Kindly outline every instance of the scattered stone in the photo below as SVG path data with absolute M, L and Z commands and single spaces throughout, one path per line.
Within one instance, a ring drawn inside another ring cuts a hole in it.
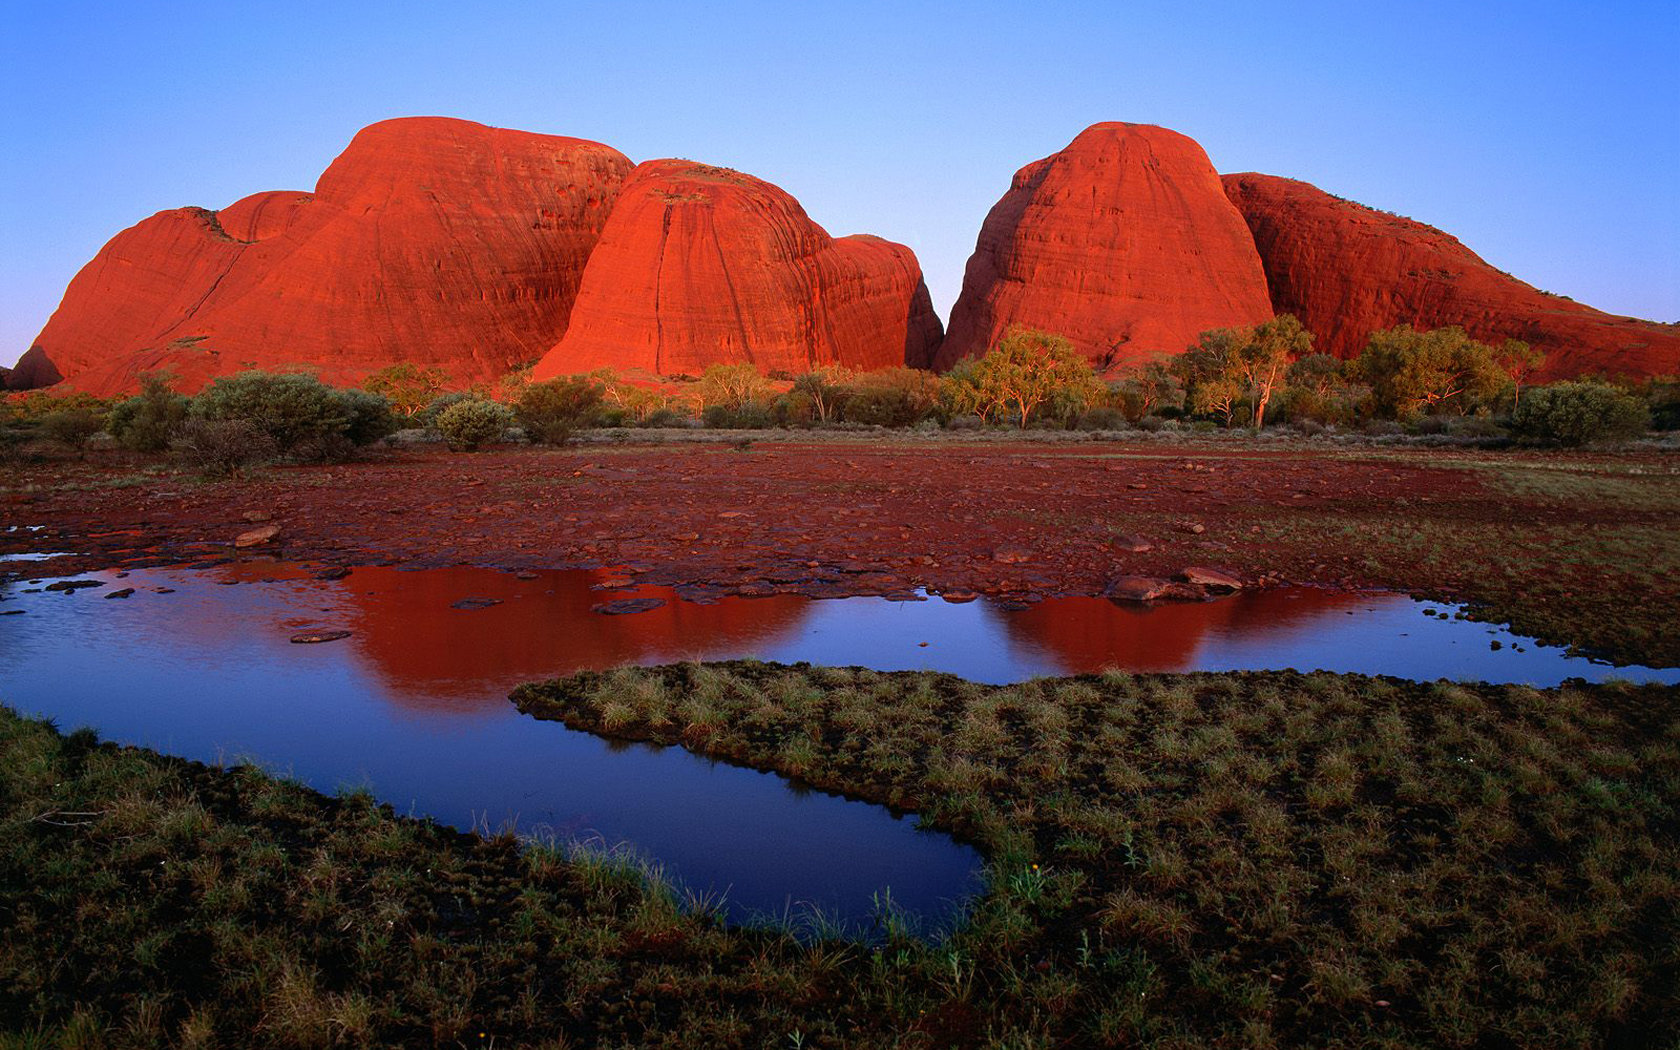
M 516 580 L 531 581 L 540 579 L 540 574 L 528 570 L 515 573 Z
M 1153 549 L 1153 545 L 1144 538 L 1130 535 L 1120 535 L 1113 540 L 1113 545 L 1116 549 L 1127 552 L 1138 553 L 1147 552 Z
M 593 584 L 591 589 L 604 590 L 609 590 L 633 588 L 639 585 L 634 580 L 623 577 L 612 577 Z
M 242 515 L 243 519 L 250 523 L 260 523 L 272 521 L 272 514 L 262 511 L 249 511 Z
M 25 610 L 19 609 L 11 610 L 0 611 L 0 616 L 24 615 Z
M 351 575 L 351 569 L 343 566 L 331 566 L 320 570 L 313 574 L 313 579 L 328 581 L 343 579 Z
M 1200 535 L 1206 531 L 1205 526 L 1198 522 L 1187 524 L 1184 528 L 1186 532 L 1193 534 Z
M 501 600 L 482 596 L 471 596 L 452 603 L 451 608 L 469 610 L 482 609 L 501 604 Z
M 309 631 L 293 634 L 290 639 L 291 644 L 317 644 L 339 640 L 350 637 L 352 632 L 340 629 L 333 630 Z
M 1122 575 L 1110 582 L 1105 590 L 1105 597 L 1119 601 L 1144 602 L 1153 601 L 1167 594 L 1171 586 L 1171 581 L 1151 577 Z
M 650 611 L 666 604 L 664 599 L 656 598 L 637 598 L 635 599 L 624 599 L 597 604 L 591 607 L 593 612 L 605 615 L 629 615 Z
M 281 531 L 281 527 L 277 524 L 270 524 L 242 533 L 236 537 L 234 544 L 236 548 L 242 549 L 261 545 L 273 541 Z
M 78 589 L 91 588 L 104 586 L 104 581 L 79 579 L 73 580 L 57 581 L 46 585 L 43 589 L 48 592 L 55 592 L 70 593 Z
M 945 601 L 951 603 L 965 603 L 974 601 L 979 597 L 978 593 L 972 590 L 958 588 L 942 591 L 939 596 Z
M 1240 580 L 1226 573 L 1205 567 L 1191 566 L 1184 569 L 1178 574 L 1178 578 L 1189 583 L 1215 589 L 1232 590 L 1240 590 L 1244 585 Z
M 1029 562 L 1032 557 L 1032 552 L 1019 547 L 1002 547 L 995 549 L 991 557 L 994 561 L 1003 564 L 1019 564 Z
M 127 587 L 115 590 L 104 595 L 105 600 L 116 599 L 125 599 L 131 596 L 135 593 L 135 589 L 131 587 Z
M 175 593 L 174 588 L 164 587 L 155 587 L 152 592 L 159 594 L 166 594 Z

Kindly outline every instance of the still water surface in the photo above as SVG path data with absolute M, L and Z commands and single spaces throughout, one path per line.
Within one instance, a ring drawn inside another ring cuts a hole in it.
M 202 571 L 150 570 L 95 575 L 106 585 L 65 596 L 22 581 L 1 588 L 0 614 L 0 701 L 68 728 L 92 724 L 104 737 L 203 760 L 251 759 L 324 790 L 363 785 L 397 808 L 465 828 L 485 824 L 629 844 L 696 889 L 725 894 L 735 917 L 813 906 L 858 922 L 884 886 L 905 909 L 936 921 L 979 887 L 976 851 L 878 807 L 795 788 L 771 775 L 712 763 L 679 750 L 616 744 L 517 714 L 505 697 L 520 682 L 620 664 L 748 657 L 893 669 L 936 669 L 994 683 L 1118 666 L 1146 672 L 1286 667 L 1552 684 L 1572 676 L 1680 681 L 1680 670 L 1615 669 L 1533 646 L 1496 627 L 1451 619 L 1451 609 L 1396 596 L 1281 589 L 1197 604 L 1123 607 L 1098 599 L 1059 599 L 1011 609 L 987 601 L 767 598 L 684 603 L 663 587 L 602 587 L 620 581 L 610 571 L 515 574 L 468 568 L 416 571 L 364 568 L 339 581 L 315 580 L 301 566 L 255 562 Z M 663 606 L 636 615 L 604 616 L 591 607 L 628 597 L 664 598 Z M 294 632 L 325 627 L 352 631 L 346 640 L 318 645 L 290 644 Z M 102 599 L 118 586 L 136 589 L 127 600 Z

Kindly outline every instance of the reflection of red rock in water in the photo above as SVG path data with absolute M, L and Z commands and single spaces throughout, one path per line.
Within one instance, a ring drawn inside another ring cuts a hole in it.
M 1206 602 L 1158 604 L 1116 604 L 1099 598 L 1068 598 L 998 615 L 1013 644 L 1038 647 L 1060 663 L 1065 673 L 1088 673 L 1110 667 L 1149 672 L 1171 672 L 1195 669 L 1195 658 L 1204 641 L 1215 633 L 1238 632 L 1253 638 L 1288 632 L 1327 612 L 1343 611 L 1370 601 L 1368 595 L 1303 589 L 1263 591 Z
M 544 573 L 538 580 L 521 580 L 509 573 L 469 568 L 402 572 L 393 569 L 361 568 L 340 582 L 320 586 L 350 610 L 346 625 L 356 632 L 348 642 L 390 689 L 392 701 L 416 710 L 469 712 L 503 705 L 505 694 L 520 682 L 631 662 L 655 662 L 716 654 L 747 655 L 797 627 L 810 603 L 799 596 L 723 600 L 711 606 L 677 601 L 668 588 L 644 587 L 635 596 L 666 598 L 664 606 L 631 616 L 604 616 L 590 611 L 607 593 L 590 587 L 616 575 L 608 570 Z M 474 609 L 453 609 L 452 603 L 469 596 L 498 599 L 500 604 Z

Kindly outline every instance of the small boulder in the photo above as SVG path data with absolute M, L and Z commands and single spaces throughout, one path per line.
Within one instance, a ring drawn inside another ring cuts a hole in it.
M 234 544 L 236 548 L 243 549 L 261 545 L 271 542 L 279 535 L 281 528 L 278 524 L 269 524 L 242 533 L 236 537 Z
M 330 581 L 343 579 L 349 576 L 352 570 L 344 566 L 332 566 L 316 571 L 312 577 L 317 580 Z
M 1105 597 L 1115 601 L 1146 602 L 1155 600 L 1168 594 L 1171 587 L 1170 581 L 1151 577 L 1125 575 L 1114 578 L 1105 590 Z
M 605 615 L 626 615 L 646 612 L 664 605 L 665 600 L 657 598 L 639 598 L 637 599 L 624 599 L 597 604 L 591 607 L 593 612 Z
M 347 630 L 336 629 L 332 630 L 308 631 L 291 635 L 290 642 L 294 644 L 316 644 L 340 640 L 351 636 L 351 632 Z
M 254 524 L 268 522 L 272 520 L 272 515 L 264 511 L 247 511 L 242 516 L 245 521 Z
M 1132 535 L 1119 535 L 1113 541 L 1113 545 L 1117 550 L 1134 553 L 1140 553 L 1147 552 L 1153 549 L 1153 545 L 1147 540 L 1141 537 Z
M 79 579 L 56 581 L 46 585 L 42 590 L 49 592 L 71 593 L 79 589 L 100 587 L 104 585 L 103 581 Z
M 992 560 L 1001 564 L 1021 564 L 1030 561 L 1033 553 L 1025 549 L 1017 547 L 1001 547 L 993 551 Z
M 126 587 L 120 589 L 114 590 L 104 595 L 104 599 L 125 599 L 131 596 L 135 593 L 135 589 L 131 587 Z
M 1205 567 L 1191 566 L 1184 569 L 1178 574 L 1178 578 L 1188 583 L 1213 589 L 1232 590 L 1240 590 L 1244 586 L 1242 581 L 1229 574 Z
M 456 609 L 471 610 L 486 608 L 501 604 L 501 600 L 482 596 L 472 596 L 453 602 L 451 607 Z

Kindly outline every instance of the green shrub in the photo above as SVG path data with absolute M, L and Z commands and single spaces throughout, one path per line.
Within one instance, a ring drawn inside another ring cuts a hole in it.
M 575 376 L 527 385 L 514 408 L 515 419 L 533 442 L 556 445 L 565 445 L 575 430 L 592 425 L 600 415 L 604 392 L 602 385 L 586 377 Z
M 1525 391 L 1512 416 L 1512 430 L 1521 439 L 1534 443 L 1573 446 L 1630 438 L 1643 433 L 1649 423 L 1649 410 L 1640 399 L 1609 385 L 1593 382 L 1564 382 Z
M 381 440 L 398 429 L 399 423 L 389 400 L 383 396 L 356 389 L 341 389 L 333 392 L 340 402 L 349 411 L 349 419 L 343 434 L 354 446 L 365 446 Z
M 325 384 L 313 376 L 301 374 L 278 374 L 250 371 L 217 380 L 191 400 L 190 415 L 203 420 L 244 420 L 271 439 L 276 454 L 302 460 L 337 460 L 349 457 L 356 445 L 368 444 L 392 432 L 395 424 L 386 398 L 358 390 L 339 390 Z
M 167 450 L 187 418 L 190 404 L 189 399 L 173 390 L 167 377 L 155 374 L 143 376 L 140 394 L 113 405 L 107 417 L 106 426 L 119 445 L 139 452 L 161 452 Z
M 218 379 L 193 399 L 192 415 L 205 420 L 244 420 L 271 437 L 279 454 L 287 454 L 300 445 L 330 435 L 343 435 L 351 422 L 352 408 L 335 391 L 313 376 L 298 374 L 278 374 L 250 371 Z
M 196 472 L 215 477 L 223 477 L 241 474 L 246 468 L 275 458 L 279 451 L 274 438 L 252 421 L 238 418 L 210 419 L 189 417 L 178 430 L 171 444 L 171 450 L 181 465 Z
M 500 438 L 514 419 L 509 409 L 497 403 L 481 399 L 467 399 L 454 404 L 443 411 L 437 418 L 436 427 L 453 450 L 460 451 L 472 451 Z
M 456 405 L 468 402 L 485 400 L 481 395 L 464 391 L 456 391 L 440 395 L 431 401 L 427 406 L 412 417 L 414 423 L 421 427 L 435 428 L 439 417 L 445 412 Z
M 97 413 L 85 408 L 73 408 L 49 414 L 41 418 L 39 424 L 41 435 L 76 450 L 82 450 L 92 437 L 104 429 L 104 421 Z
M 714 429 L 767 429 L 773 425 L 769 406 L 760 401 L 748 401 L 736 406 L 721 404 L 708 405 L 702 412 L 701 419 L 706 427 Z

